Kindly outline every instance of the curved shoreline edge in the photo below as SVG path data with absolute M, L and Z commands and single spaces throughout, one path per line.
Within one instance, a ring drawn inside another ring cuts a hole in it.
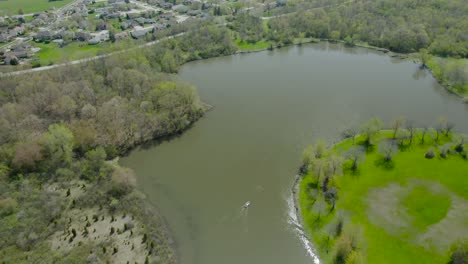
M 418 61 L 412 56 L 416 53 L 401 53 L 393 51 L 389 49 L 370 45 L 363 43 L 356 43 L 352 46 L 347 46 L 344 40 L 336 40 L 317 38 L 313 38 L 308 40 L 297 42 L 292 43 L 287 45 L 272 45 L 271 48 L 252 49 L 240 50 L 240 49 L 231 55 L 241 54 L 245 54 L 254 53 L 265 51 L 273 51 L 273 50 L 287 47 L 300 46 L 304 44 L 316 44 L 322 42 L 326 42 L 336 44 L 341 44 L 349 48 L 358 48 L 367 49 L 382 53 L 390 58 L 397 58 L 399 59 L 413 62 L 414 64 L 418 64 Z M 454 95 L 461 99 L 462 103 L 468 104 L 468 97 L 453 90 L 452 86 L 445 80 L 440 79 L 435 76 L 433 69 L 426 66 L 424 69 L 428 71 L 432 78 L 450 94 Z
M 300 240 L 307 252 L 310 257 L 311 257 L 314 264 L 321 264 L 320 260 L 312 243 L 310 238 L 307 236 L 306 232 L 303 227 L 303 223 L 302 218 L 301 209 L 299 205 L 299 192 L 300 182 L 301 176 L 296 174 L 294 178 L 293 182 L 291 186 L 291 194 L 287 201 L 288 205 L 288 209 L 289 223 L 293 227 L 296 234 Z

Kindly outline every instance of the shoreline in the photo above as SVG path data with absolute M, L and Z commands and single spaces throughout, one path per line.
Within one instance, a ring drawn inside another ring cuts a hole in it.
M 227 56 L 260 52 L 265 51 L 274 51 L 272 50 L 285 47 L 298 46 L 305 44 L 324 42 L 335 43 L 340 43 L 346 47 L 350 48 L 354 48 L 358 47 L 377 51 L 389 56 L 391 58 L 398 58 L 402 60 L 412 59 L 413 63 L 418 64 L 415 60 L 411 58 L 414 53 L 403 53 L 395 52 L 385 48 L 369 45 L 365 43 L 353 43 L 353 45 L 348 45 L 342 40 L 334 40 L 323 38 L 308 38 L 304 41 L 295 42 L 285 45 L 275 45 L 271 44 L 271 46 L 267 48 L 253 49 L 246 49 L 242 50 L 238 48 L 238 50 L 229 55 L 216 56 L 207 58 L 197 59 L 195 61 Z M 93 57 L 84 58 L 70 62 L 38 67 L 39 68 L 30 68 L 7 72 L 0 72 L 0 78 L 28 73 L 32 73 L 36 72 L 45 71 L 55 68 L 89 62 L 102 58 L 104 58 L 123 53 L 134 49 L 143 48 L 158 44 L 163 41 L 184 35 L 186 33 L 183 32 L 154 41 L 145 43 L 128 49 L 116 51 Z M 439 80 L 434 74 L 431 68 L 427 66 L 423 68 L 428 71 L 434 80 L 448 92 L 455 95 L 461 99 L 463 103 L 468 103 L 468 96 L 465 96 L 453 90 L 449 84 L 447 84 L 446 80 Z M 186 61 L 179 66 L 182 66 L 191 61 Z
M 172 252 L 175 259 L 175 263 L 179 263 L 179 257 L 177 247 L 177 242 L 174 237 L 168 221 L 161 211 L 157 204 L 152 202 L 148 199 L 146 194 L 141 189 L 137 187 L 134 191 L 143 195 L 141 202 L 143 208 L 142 213 L 149 211 L 156 218 L 149 219 L 145 221 L 149 223 L 157 221 L 161 224 L 161 231 L 164 235 L 166 239 L 165 240 L 168 246 L 168 250 Z M 201 114 L 189 124 L 185 128 L 178 132 L 170 135 L 166 135 L 146 141 L 140 143 L 129 148 L 124 149 L 120 154 L 116 156 L 113 160 L 120 166 L 119 162 L 120 158 L 124 157 L 128 155 L 133 151 L 141 147 L 145 147 L 150 146 L 153 144 L 159 144 L 162 142 L 169 141 L 172 139 L 180 136 L 192 127 L 195 123 L 205 116 L 206 113 L 212 110 L 214 106 L 204 102 L 200 100 L 200 106 Z M 137 177 L 136 177 L 138 182 L 138 175 Z M 132 168 L 128 167 L 124 167 L 127 168 Z
M 411 58 L 413 53 L 400 53 L 392 51 L 388 49 L 365 44 L 360 43 L 356 43 L 352 46 L 349 46 L 342 40 L 318 39 L 314 38 L 309 40 L 305 41 L 282 46 L 283 45 L 276 45 L 269 48 L 258 49 L 248 50 L 250 49 L 236 51 L 233 55 L 255 53 L 265 51 L 272 51 L 275 49 L 294 46 L 299 46 L 303 44 L 312 44 L 321 42 L 336 43 L 334 44 L 340 43 L 346 47 L 351 48 L 361 48 L 373 50 L 381 52 L 391 58 L 398 58 L 402 60 L 411 60 L 414 64 L 418 64 L 415 60 Z M 441 80 L 436 77 L 433 72 L 431 68 L 426 66 L 423 70 L 427 70 L 435 81 L 447 91 L 447 92 L 456 96 L 462 100 L 462 103 L 468 104 L 468 97 L 461 94 L 455 91 L 451 87 L 451 85 L 447 84 L 445 80 Z
M 290 210 L 291 223 L 304 246 L 307 252 L 312 259 L 314 264 L 319 264 L 321 263 L 316 249 L 312 240 L 307 234 L 307 233 L 304 229 L 304 225 L 302 217 L 302 211 L 299 204 L 299 195 L 301 179 L 302 176 L 298 174 L 295 174 L 293 182 L 291 186 L 291 197 L 292 207 L 289 208 Z

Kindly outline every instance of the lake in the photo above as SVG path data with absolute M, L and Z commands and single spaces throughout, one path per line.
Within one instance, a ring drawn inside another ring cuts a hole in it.
M 379 52 L 362 48 L 347 48 L 342 45 L 323 42 L 268 51 L 217 58 L 189 63 L 183 66 L 177 78 L 196 85 L 203 101 L 215 107 L 180 137 L 148 147 L 136 149 L 120 160 L 122 164 L 135 170 L 138 177 L 138 186 L 159 209 L 167 221 L 174 239 L 181 264 L 300 263 L 313 263 L 290 221 L 288 201 L 291 184 L 300 162 L 303 148 L 319 139 L 324 139 L 331 143 L 338 141 L 342 131 L 352 126 L 357 126 L 372 117 L 378 117 L 388 124 L 395 118 L 402 116 L 415 121 L 418 126 L 434 125 L 439 117 L 444 116 L 456 124 L 456 130 L 468 133 L 468 105 L 436 83 L 432 76 L 411 62 L 393 58 Z M 246 210 L 242 210 L 242 205 L 248 201 L 252 203 Z

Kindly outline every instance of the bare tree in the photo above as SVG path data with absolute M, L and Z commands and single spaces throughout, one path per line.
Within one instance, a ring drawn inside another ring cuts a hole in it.
M 357 136 L 358 132 L 359 132 L 357 128 L 353 127 L 352 127 L 350 128 L 349 128 L 344 131 L 343 130 L 342 136 L 345 138 L 350 138 L 352 139 L 352 143 L 354 146 L 355 142 L 355 137 Z
M 361 146 L 356 146 L 358 147 L 354 147 L 348 150 L 345 156 L 346 156 L 347 160 L 348 158 L 351 162 L 351 169 L 352 171 L 356 171 L 360 162 L 364 159 L 365 151 L 365 149 Z
M 437 124 L 434 130 L 435 130 L 435 136 L 433 138 L 434 141 L 437 142 L 439 141 L 440 134 L 442 134 L 444 130 L 444 125 L 442 124 Z
M 328 159 L 329 165 L 332 171 L 332 175 L 341 175 L 342 173 L 343 157 L 335 155 L 331 155 Z
M 366 136 L 366 140 L 365 141 L 366 146 L 370 146 L 374 137 L 374 136 L 378 134 L 382 127 L 382 122 L 380 119 L 376 118 L 373 118 L 371 119 L 361 127 L 361 133 L 365 135 Z
M 335 206 L 338 194 L 338 189 L 337 191 L 336 187 L 331 187 L 326 191 L 324 195 L 327 202 L 331 203 L 332 205 L 330 212 L 332 212 L 335 208 Z
M 426 126 L 425 126 L 419 130 L 421 130 L 421 144 L 424 144 L 425 142 L 425 137 L 429 130 L 430 129 Z
M 448 121 L 448 122 L 445 123 L 445 135 L 448 136 L 449 136 L 449 135 L 452 131 L 454 129 L 455 125 L 453 122 Z
M 446 118 L 444 117 L 440 117 L 435 127 L 436 132 L 436 136 L 434 140 L 437 142 L 439 141 L 440 134 L 444 133 L 445 131 L 446 126 L 447 128 L 447 123 L 448 123 Z
M 313 170 L 315 176 L 316 176 L 319 182 L 320 178 L 324 171 L 326 166 L 326 162 L 324 160 L 320 159 L 316 159 L 311 162 L 311 166 Z
M 326 213 L 328 206 L 328 205 L 324 200 L 320 199 L 319 200 L 318 199 L 314 205 L 314 208 L 313 208 L 316 213 L 317 213 L 317 217 L 315 221 L 319 222 L 321 218 L 322 215 Z
M 399 146 L 402 147 L 404 146 L 407 139 L 409 139 L 410 136 L 408 130 L 404 129 L 401 129 L 400 131 L 397 139 L 398 143 Z
M 468 135 L 458 134 L 460 135 L 455 135 L 453 141 L 456 144 L 455 149 L 458 153 L 462 153 L 464 150 L 464 145 L 467 141 L 468 143 Z
M 403 126 L 405 122 L 405 118 L 403 117 L 399 117 L 393 121 L 391 126 L 393 131 L 393 139 L 395 139 L 397 135 L 399 129 Z
M 302 158 L 302 163 L 299 169 L 299 173 L 303 175 L 304 175 L 307 173 L 313 158 L 312 159 L 312 154 L 313 146 L 309 146 L 304 150 Z
M 406 123 L 406 128 L 408 132 L 409 145 L 411 145 L 416 132 L 415 122 L 411 120 L 408 120 Z
M 451 147 L 452 145 L 451 143 L 447 143 L 439 147 L 440 156 L 443 158 L 447 158 Z
M 398 148 L 393 142 L 387 141 L 382 141 L 379 146 L 379 152 L 382 154 L 385 161 L 388 162 L 392 161 L 393 156 L 398 152 Z
M 327 150 L 326 144 L 325 141 L 321 140 L 317 140 L 313 148 L 313 151 L 315 158 L 319 159 L 323 157 L 323 156 Z

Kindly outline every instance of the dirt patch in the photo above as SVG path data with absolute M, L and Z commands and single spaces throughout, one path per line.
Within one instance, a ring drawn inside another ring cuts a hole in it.
M 155 254 L 155 246 L 147 236 L 145 227 L 134 216 L 122 214 L 114 215 L 110 212 L 104 209 L 99 209 L 97 206 L 92 208 L 76 208 L 68 210 L 56 221 L 61 228 L 48 239 L 52 251 L 60 251 L 65 254 L 67 254 L 75 249 L 91 245 L 92 250 L 89 254 L 88 259 L 90 263 L 144 263 L 147 259 L 153 263 L 159 263 L 161 258 Z M 74 182 L 65 189 L 55 186 L 51 186 L 50 188 L 59 192 L 63 199 L 73 200 L 84 194 L 83 189 L 84 183 L 80 182 Z
M 370 189 L 367 196 L 368 208 L 368 217 L 370 222 L 375 225 L 384 228 L 388 233 L 396 235 L 401 235 L 411 230 L 412 228 L 411 223 L 411 219 L 405 208 L 400 206 L 400 198 L 410 192 L 408 189 L 403 187 L 396 183 L 390 183 L 387 187 Z
M 431 250 L 435 250 L 441 254 L 445 252 L 447 248 L 453 241 L 468 238 L 468 200 L 453 194 L 451 196 L 451 205 L 447 214 L 446 217 L 439 222 L 428 227 L 427 231 L 416 238 L 417 243 L 423 245 Z
M 468 237 L 468 201 L 452 192 L 446 187 L 435 181 L 416 179 L 409 179 L 407 184 L 403 185 L 396 183 L 390 183 L 384 187 L 370 189 L 366 197 L 368 218 L 370 223 L 383 229 L 390 235 L 401 237 L 408 242 L 418 244 L 430 250 L 435 250 L 442 254 L 447 250 L 454 241 Z M 428 226 L 422 232 L 412 225 L 412 218 L 405 207 L 401 203 L 413 189 L 420 186 L 427 188 L 431 193 L 441 195 L 446 195 L 450 197 L 451 203 L 446 215 L 443 219 L 436 223 Z

